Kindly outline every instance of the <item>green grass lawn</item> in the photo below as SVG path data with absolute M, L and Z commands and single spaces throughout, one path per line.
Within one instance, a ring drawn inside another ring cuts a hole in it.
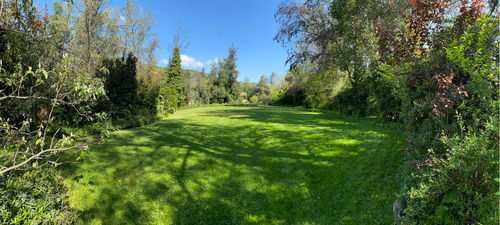
M 330 113 L 312 112 L 301 108 L 242 106 L 225 106 L 221 107 L 206 107 L 183 110 L 166 119 L 144 127 L 114 132 L 111 139 L 105 144 L 91 148 L 88 160 L 82 164 L 64 165 L 61 169 L 69 190 L 71 207 L 81 212 L 80 222 L 95 224 L 388 224 L 392 223 L 392 206 L 398 187 L 396 179 L 401 156 L 399 149 L 403 146 L 404 137 L 401 133 L 382 128 L 371 123 L 338 117 Z

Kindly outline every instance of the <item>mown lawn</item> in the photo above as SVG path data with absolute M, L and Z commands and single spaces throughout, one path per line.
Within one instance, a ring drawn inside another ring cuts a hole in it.
M 95 224 L 388 224 L 392 223 L 392 206 L 398 186 L 396 180 L 404 138 L 402 134 L 372 124 L 334 116 L 330 113 L 312 112 L 301 108 L 250 106 L 225 106 L 221 107 L 204 107 L 179 111 L 168 119 L 143 127 L 115 132 L 110 140 L 105 144 L 91 148 L 89 159 L 85 163 L 62 166 L 61 170 L 69 190 L 71 207 L 81 212 L 80 222 Z

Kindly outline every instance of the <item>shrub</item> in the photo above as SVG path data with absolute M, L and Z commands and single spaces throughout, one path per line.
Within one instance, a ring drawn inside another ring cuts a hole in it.
M 368 109 L 368 97 L 369 93 L 365 88 L 358 86 L 356 87 L 348 87 L 340 91 L 334 98 L 332 105 L 333 108 L 337 111 L 350 115 L 364 116 Z
M 284 94 L 276 103 L 277 104 L 282 105 L 303 106 L 306 98 L 304 89 L 300 86 L 298 85 L 293 85 L 288 87 Z
M 250 102 L 254 104 L 257 104 L 259 100 L 259 97 L 256 95 L 255 95 L 250 98 Z
M 73 224 L 76 217 L 75 213 L 71 211 L 67 202 L 66 189 L 62 182 L 62 176 L 61 178 L 52 166 L 40 169 L 33 170 L 26 172 L 20 171 L 16 171 L 0 176 L 0 224 Z
M 394 84 L 395 81 L 381 75 L 377 74 L 370 80 L 371 85 L 369 103 L 368 110 L 370 114 L 375 114 L 380 119 L 384 121 L 399 121 L 399 113 L 401 109 L 401 102 L 394 90 L 396 88 Z
M 405 68 L 413 68 L 407 77 L 401 80 L 403 89 L 400 93 L 403 102 L 402 115 L 410 129 L 406 147 L 404 148 L 405 164 L 402 169 L 403 192 L 401 196 L 406 203 L 404 221 L 408 223 L 423 224 L 491 224 L 498 223 L 499 212 L 498 183 L 494 181 L 499 175 L 498 167 L 499 119 L 499 103 L 498 48 L 496 47 L 499 33 L 496 19 L 484 17 L 477 20 L 475 24 L 467 29 L 464 36 L 452 42 L 446 49 L 445 54 L 437 54 L 433 60 L 423 61 Z M 439 71 L 432 65 L 433 61 L 445 62 Z M 454 71 L 444 72 L 453 67 Z M 435 74 L 432 78 L 427 74 Z

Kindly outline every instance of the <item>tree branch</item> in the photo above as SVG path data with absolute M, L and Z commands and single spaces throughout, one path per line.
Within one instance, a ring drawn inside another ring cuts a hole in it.
M 41 156 L 46 153 L 55 152 L 61 152 L 74 149 L 79 148 L 93 144 L 98 143 L 95 141 L 90 141 L 92 142 L 88 142 L 78 145 L 65 148 L 61 148 L 49 149 L 44 150 L 34 155 L 22 162 L 14 166 L 9 167 L 0 171 L 0 175 L 1 175 L 9 171 L 17 169 L 25 165 L 31 161 L 35 159 L 37 159 Z

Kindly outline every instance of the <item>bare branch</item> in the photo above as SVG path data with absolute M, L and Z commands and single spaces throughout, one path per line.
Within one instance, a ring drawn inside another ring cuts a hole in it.
M 45 100 L 71 106 L 77 105 L 78 104 L 82 102 L 78 100 L 76 100 L 73 102 L 63 101 L 65 100 L 59 99 L 49 98 L 45 97 L 33 96 L 23 96 L 13 95 L 10 95 L 6 96 L 0 97 L 0 101 L 2 101 L 8 99 L 30 99 Z
M 173 50 L 175 47 L 179 47 L 179 50 L 181 53 L 187 49 L 190 45 L 191 44 L 187 37 L 186 32 L 183 27 L 182 22 L 180 19 L 178 25 L 176 32 L 176 34 L 174 35 L 173 42 L 168 46 L 168 50 L 172 56 L 173 54 Z
M 48 163 L 50 163 L 56 166 L 58 166 L 64 164 L 81 164 L 81 162 L 71 161 L 58 162 L 54 161 L 48 161 Z
M 63 148 L 53 148 L 44 150 L 34 155 L 22 162 L 16 165 L 9 167 L 5 169 L 0 170 L 0 175 L 1 175 L 12 170 L 16 170 L 25 165 L 31 161 L 35 159 L 40 159 L 41 156 L 47 153 L 54 152 L 61 152 L 83 147 L 87 146 L 91 144 L 95 144 L 98 142 L 96 141 L 91 141 L 79 145 Z

